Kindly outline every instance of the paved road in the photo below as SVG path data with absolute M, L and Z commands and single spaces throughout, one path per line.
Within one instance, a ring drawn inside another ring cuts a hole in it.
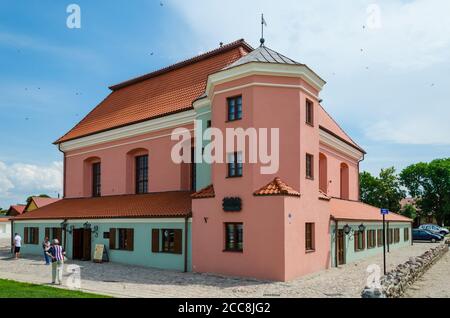
M 450 298 L 450 252 L 448 252 L 435 264 L 412 286 L 406 291 L 404 297 L 411 298 Z
M 184 273 L 110 263 L 99 264 L 88 262 L 69 261 L 68 264 L 75 264 L 81 267 L 81 290 L 110 295 L 118 297 L 228 297 L 234 298 L 241 297 L 294 297 L 298 298 L 317 297 L 352 297 L 359 298 L 367 278 L 367 266 L 371 264 L 382 265 L 382 255 L 380 254 L 371 258 L 315 273 L 290 282 L 271 282 L 258 280 L 226 277 L 215 275 L 192 273 Z M 48 283 L 51 277 L 51 271 L 50 266 L 44 266 L 43 257 L 31 256 L 18 260 L 12 259 L 7 247 L 8 240 L 0 240 L 0 278 L 4 278 L 27 282 L 43 284 Z M 398 264 L 406 261 L 411 256 L 418 256 L 435 244 L 416 244 L 415 245 L 401 248 L 392 251 L 388 257 L 388 268 L 392 268 Z M 67 281 L 69 273 L 63 279 Z

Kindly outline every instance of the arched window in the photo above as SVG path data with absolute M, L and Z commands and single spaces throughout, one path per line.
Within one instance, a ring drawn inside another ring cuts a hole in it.
M 343 163 L 341 163 L 340 168 L 340 193 L 341 199 L 349 199 L 349 168 L 347 164 Z
M 97 197 L 101 196 L 101 159 L 98 157 L 91 157 L 84 160 L 83 169 L 83 197 Z
M 328 189 L 327 190 L 328 186 L 327 165 L 327 158 L 323 153 L 319 153 L 319 188 L 322 192 L 327 193 Z
M 132 150 L 127 153 L 126 168 L 126 192 L 129 194 L 139 194 L 148 193 L 149 167 L 149 161 L 148 150 L 143 148 L 138 148 Z

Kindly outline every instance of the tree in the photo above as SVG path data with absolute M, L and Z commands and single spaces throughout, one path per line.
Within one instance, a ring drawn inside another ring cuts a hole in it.
M 417 211 L 415 207 L 414 206 L 410 204 L 407 204 L 401 209 L 400 214 L 402 215 L 409 218 L 414 219 L 417 217 Z
M 361 201 L 371 205 L 388 209 L 393 212 L 399 212 L 400 208 L 400 200 L 405 197 L 405 192 L 401 188 L 400 180 L 396 174 L 394 166 L 386 169 L 382 169 L 378 177 L 373 176 L 367 172 L 360 173 L 360 185 Z
M 450 221 L 450 158 L 438 159 L 434 160 L 429 163 L 421 163 L 410 165 L 401 172 L 400 177 L 402 183 L 408 190 L 412 197 L 417 197 L 417 206 L 425 213 L 430 213 L 434 215 L 439 224 Z

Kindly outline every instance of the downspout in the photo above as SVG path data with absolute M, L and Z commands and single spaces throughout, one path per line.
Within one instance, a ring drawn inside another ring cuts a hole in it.
M 12 254 L 13 253 L 13 249 L 14 235 L 15 232 L 14 227 L 14 221 L 13 216 L 10 221 L 11 221 L 11 246 L 10 250 Z
M 184 259 L 184 271 L 185 273 L 188 272 L 188 235 L 188 222 L 189 216 L 186 216 L 185 219 L 185 228 L 184 232 L 185 236 L 185 243 L 184 250 L 185 248 Z
M 335 219 L 335 266 L 337 269 L 339 265 L 338 260 L 338 221 L 339 220 Z
M 357 177 L 358 183 L 358 201 L 362 200 L 361 199 L 360 192 L 361 192 L 360 185 L 360 163 L 365 160 L 365 155 L 363 152 L 363 155 L 361 159 L 359 160 L 357 165 L 358 169 L 358 179 Z
M 66 156 L 65 152 L 61 150 L 60 143 L 58 143 L 58 150 L 63 153 L 63 192 L 62 196 L 63 200 L 65 198 L 66 188 Z

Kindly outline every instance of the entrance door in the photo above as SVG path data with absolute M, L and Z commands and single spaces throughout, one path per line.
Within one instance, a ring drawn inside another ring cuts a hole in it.
M 345 252 L 344 239 L 344 235 L 343 230 L 338 230 L 338 252 L 337 250 L 338 256 L 338 265 L 346 264 L 345 263 L 345 255 L 344 250 Z
M 73 259 L 87 261 L 91 260 L 91 230 L 81 229 L 73 229 Z

